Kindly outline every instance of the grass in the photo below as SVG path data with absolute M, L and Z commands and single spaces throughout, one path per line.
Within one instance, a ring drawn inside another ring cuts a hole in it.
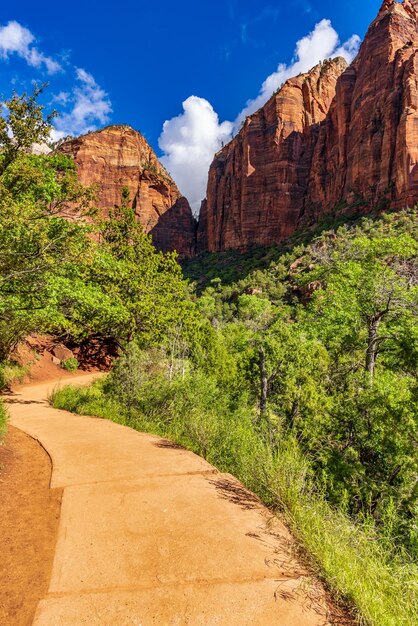
M 191 379 L 170 385 L 166 383 L 145 385 L 139 395 L 121 403 L 110 394 L 107 380 L 101 380 L 89 388 L 65 387 L 55 391 L 50 399 L 54 406 L 81 414 L 103 417 L 139 430 L 167 437 L 201 455 L 220 470 L 234 474 L 250 489 L 259 495 L 268 506 L 284 517 L 315 573 L 325 581 L 335 600 L 352 608 L 357 624 L 372 626 L 411 626 L 418 623 L 418 566 L 391 553 L 390 549 L 379 541 L 372 528 L 355 524 L 346 516 L 332 508 L 312 487 L 309 465 L 295 440 L 285 435 L 281 438 L 278 449 L 273 452 L 254 429 L 248 409 L 244 407 L 228 407 L 219 391 L 208 381 Z
M 11 384 L 16 382 L 21 383 L 25 378 L 29 370 L 29 366 L 20 366 L 17 362 L 13 361 L 5 361 L 0 363 L 0 389 L 8 388 Z
M 22 382 L 27 374 L 29 368 L 24 367 L 13 361 L 0 362 L 0 392 L 8 388 L 13 382 Z M 0 443 L 6 432 L 7 426 L 7 412 L 3 402 L 0 400 Z
M 0 443 L 6 432 L 7 424 L 7 413 L 4 405 L 2 401 L 0 399 Z

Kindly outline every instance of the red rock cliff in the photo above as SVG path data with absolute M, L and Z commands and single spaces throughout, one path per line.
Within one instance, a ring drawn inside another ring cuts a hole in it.
M 120 204 L 123 187 L 129 188 L 131 203 L 146 232 L 150 233 L 157 248 L 166 252 L 176 250 L 182 258 L 192 256 L 195 251 L 195 222 L 188 201 L 183 197 L 149 145 L 141 134 L 128 126 L 110 126 L 102 130 L 67 141 L 59 147 L 59 151 L 72 157 L 76 164 L 80 181 L 87 185 L 98 184 L 98 205 L 105 210 Z
M 209 172 L 207 203 L 203 222 L 200 226 L 199 239 L 203 239 L 201 231 L 206 222 L 208 249 L 213 251 L 228 248 L 244 248 L 253 243 L 265 245 L 288 236 L 296 229 L 301 214 L 310 173 L 312 156 L 320 124 L 324 120 L 334 96 L 337 80 L 347 66 L 343 59 L 336 59 L 317 66 L 308 73 L 289 80 L 284 85 L 260 110 L 248 118 L 240 132 L 227 146 L 217 154 Z
M 291 234 L 306 221 L 312 221 L 335 209 L 355 206 L 362 211 L 390 206 L 398 208 L 418 202 L 418 59 L 418 0 L 404 0 L 403 4 L 390 0 L 385 0 L 377 17 L 370 27 L 357 58 L 348 70 L 341 59 L 325 62 L 306 74 L 290 80 L 274 95 L 264 107 L 248 118 L 237 137 L 217 154 L 210 169 L 207 196 L 198 236 L 199 247 L 213 251 L 231 248 L 245 248 L 254 243 L 264 245 L 279 241 Z
M 375 21 L 371 24 L 356 60 L 338 82 L 336 97 L 331 107 L 315 148 L 309 186 L 305 204 L 307 215 L 311 214 L 315 217 L 331 210 L 339 203 L 356 204 L 363 210 L 379 207 L 384 208 L 391 206 L 397 209 L 418 202 L 418 92 L 417 88 L 418 74 L 418 3 L 405 0 L 403 4 L 390 0 L 385 0 Z

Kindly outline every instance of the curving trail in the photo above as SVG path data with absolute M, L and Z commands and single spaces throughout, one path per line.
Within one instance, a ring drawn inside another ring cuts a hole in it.
M 14 395 L 10 403 L 11 424 L 38 440 L 51 456 L 53 467 L 51 487 L 63 489 L 59 531 L 49 589 L 39 603 L 34 622 L 34 626 L 184 626 L 322 626 L 333 623 L 323 590 L 291 555 L 291 538 L 286 530 L 261 504 L 255 496 L 229 475 L 221 474 L 199 457 L 157 437 L 142 434 L 105 420 L 75 415 L 49 407 L 46 398 L 54 383 L 26 386 Z M 71 383 L 89 382 L 91 377 L 74 378 Z

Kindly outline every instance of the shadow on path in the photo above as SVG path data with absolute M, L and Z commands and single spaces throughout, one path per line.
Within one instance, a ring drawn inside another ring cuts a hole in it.
M 261 500 L 255 495 L 238 483 L 228 478 L 223 478 L 209 482 L 214 486 L 221 498 L 238 505 L 245 510 L 248 510 L 260 508 L 262 504 Z

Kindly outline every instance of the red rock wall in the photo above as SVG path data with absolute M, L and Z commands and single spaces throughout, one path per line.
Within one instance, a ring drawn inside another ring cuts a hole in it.
M 129 188 L 131 203 L 146 232 L 151 233 L 155 245 L 164 251 L 177 251 L 182 258 L 192 256 L 195 251 L 195 222 L 188 201 L 183 197 L 147 142 L 141 134 L 128 126 L 111 126 L 102 130 L 88 134 L 66 142 L 59 147 L 59 151 L 72 157 L 76 164 L 80 181 L 87 185 L 98 185 L 98 206 L 105 210 L 120 204 L 123 187 Z
M 356 204 L 363 210 L 390 206 L 398 208 L 413 204 L 418 201 L 418 140 L 417 87 L 418 13 L 410 2 L 398 3 L 393 0 L 386 0 L 378 16 L 369 29 L 357 58 L 338 83 L 336 97 L 331 106 L 314 151 L 313 164 L 305 205 L 307 214 L 311 213 L 315 217 L 331 210 L 339 203 Z
M 336 59 L 317 66 L 309 73 L 287 81 L 281 90 L 270 99 L 264 107 L 247 119 L 240 133 L 222 150 L 217 154 L 209 172 L 206 214 L 199 228 L 199 239 L 204 239 L 202 232 L 206 221 L 208 250 L 221 250 L 227 248 L 245 248 L 254 243 L 265 245 L 288 236 L 296 229 L 303 206 L 305 193 L 309 178 L 313 151 L 320 124 L 324 119 L 334 95 L 337 80 L 346 67 L 344 59 Z
M 403 4 L 390 0 L 385 0 L 377 17 L 370 27 L 357 58 L 348 69 L 337 59 L 316 67 L 309 73 L 288 81 L 261 110 L 248 118 L 239 134 L 216 155 L 209 173 L 207 200 L 199 227 L 199 248 L 214 251 L 230 248 L 246 248 L 252 244 L 268 245 L 286 238 L 304 223 L 315 221 L 322 215 L 349 206 L 365 211 L 378 207 L 404 207 L 418 202 L 418 71 L 418 1 L 404 0 Z

